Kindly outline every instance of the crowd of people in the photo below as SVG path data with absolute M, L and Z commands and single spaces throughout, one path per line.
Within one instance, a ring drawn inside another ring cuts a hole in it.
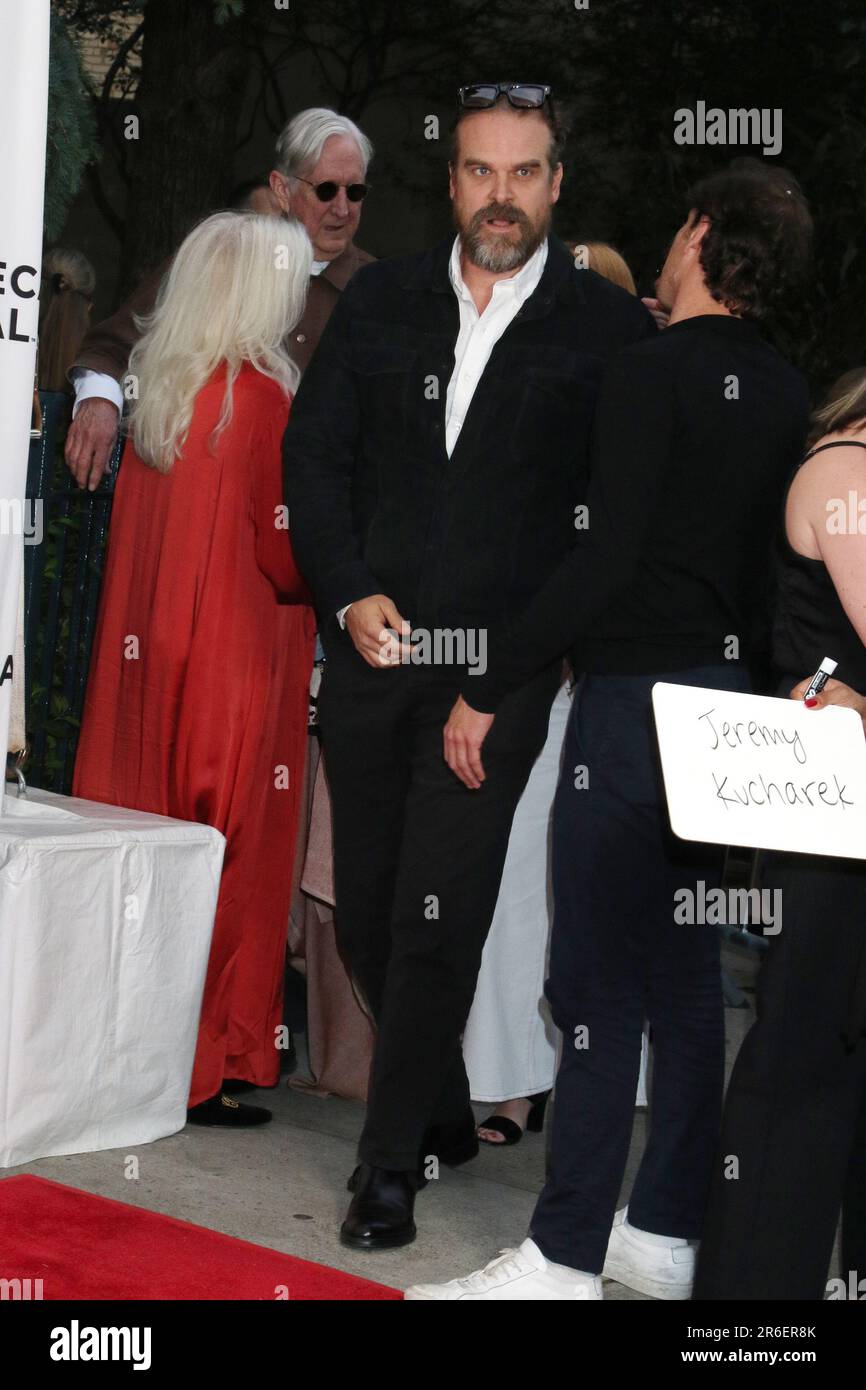
M 501 82 L 461 88 L 448 169 L 455 234 L 428 251 L 376 261 L 356 245 L 373 147 L 354 122 L 321 107 L 299 112 L 280 135 L 269 180 L 253 180 L 200 225 L 112 318 L 87 330 L 69 373 L 76 397 L 66 459 L 81 487 L 97 487 L 123 427 L 126 431 L 74 781 L 75 795 L 211 824 L 227 839 L 189 1099 L 189 1122 L 207 1126 L 265 1125 L 271 1112 L 236 1096 L 277 1082 L 287 930 L 316 797 L 334 903 L 333 960 L 347 983 L 329 1029 L 369 1027 L 367 1106 L 341 1239 L 354 1250 L 392 1250 L 416 1238 L 416 1197 L 438 1170 L 540 1128 L 555 1081 L 549 1171 L 525 1240 L 471 1275 L 408 1290 L 411 1300 L 601 1299 L 603 1275 L 658 1298 L 822 1298 L 841 1210 L 844 1270 L 866 1269 L 866 940 L 861 862 L 776 854 L 764 874 L 784 890 L 785 920 L 761 971 L 758 1016 L 738 1056 L 724 1105 L 724 1021 L 718 930 L 675 923 L 676 892 L 721 881 L 721 850 L 672 836 L 662 789 L 649 694 L 656 681 L 751 692 L 772 648 L 777 694 L 796 698 L 827 651 L 839 656 L 838 676 L 817 700 L 866 708 L 866 578 L 861 535 L 827 528 L 827 500 L 858 490 L 866 446 L 866 369 L 850 371 L 811 418 L 806 382 L 771 344 L 766 329 L 808 274 L 813 222 L 799 183 L 779 165 L 740 159 L 687 190 L 653 298 L 639 299 L 630 270 L 611 247 L 552 235 L 566 131 L 549 87 Z M 649 1040 L 653 1086 L 647 1143 L 627 1206 L 617 1211 Z M 324 778 L 316 774 L 307 713 L 315 660 Z M 470 1101 L 496 1106 L 479 1126 Z

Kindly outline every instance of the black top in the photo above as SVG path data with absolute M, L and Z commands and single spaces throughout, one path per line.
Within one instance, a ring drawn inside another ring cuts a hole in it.
M 471 707 L 492 713 L 505 693 L 570 646 L 575 671 L 629 674 L 659 673 L 724 662 L 737 650 L 740 660 L 751 659 L 756 617 L 766 598 L 771 546 L 784 485 L 803 449 L 809 409 L 805 380 L 763 338 L 754 322 L 711 313 L 679 321 L 651 340 L 626 348 L 611 363 L 602 386 L 593 434 L 587 529 L 578 531 L 570 552 L 490 651 L 488 674 L 464 678 L 460 690 Z
M 773 632 L 773 660 L 780 673 L 795 683 L 814 674 L 824 657 L 829 657 L 838 662 L 835 677 L 861 692 L 866 691 L 866 649 L 846 614 L 823 560 L 806 557 L 792 549 L 782 526 L 777 554 L 777 599 Z M 860 441 L 840 441 L 820 446 L 807 454 L 803 462 L 825 449 L 853 444 L 866 449 Z
M 460 324 L 459 307 L 448 273 L 453 237 L 424 253 L 380 261 L 359 270 L 343 292 L 297 390 L 284 439 L 284 486 L 295 554 L 317 600 L 325 648 L 350 639 L 336 628 L 335 612 L 349 602 L 381 591 L 416 628 L 483 629 L 491 642 L 539 588 L 570 547 L 575 506 L 585 501 L 591 427 L 604 368 L 616 352 L 637 341 L 658 336 L 653 319 L 638 299 L 589 270 L 578 270 L 566 247 L 552 236 L 540 282 L 496 343 L 473 396 L 451 457 L 446 451 L 446 400 Z

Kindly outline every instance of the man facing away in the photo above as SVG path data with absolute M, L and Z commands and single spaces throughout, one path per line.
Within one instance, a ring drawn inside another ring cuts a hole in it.
M 612 352 L 657 332 L 648 312 L 632 296 L 575 263 L 549 229 L 562 178 L 560 123 L 547 86 L 503 82 L 462 88 L 448 185 L 458 233 L 430 251 L 366 267 L 348 285 L 301 383 L 284 441 L 284 477 L 295 551 L 316 598 L 327 662 L 319 704 L 323 751 L 332 796 L 338 938 L 377 1022 L 377 1040 L 352 1202 L 341 1233 L 344 1242 L 358 1249 L 394 1248 L 415 1239 L 414 1197 L 437 1161 L 455 1164 L 476 1156 L 477 1142 L 460 1042 L 500 881 L 513 812 L 545 735 L 561 667 L 557 654 L 503 702 L 488 752 L 488 779 L 481 793 L 470 792 L 443 763 L 441 730 L 463 678 L 483 669 L 486 647 L 569 547 L 585 487 L 588 438 L 603 365 Z
M 556 1085 L 549 1175 L 530 1222 L 531 1237 L 468 1278 L 410 1289 L 410 1300 L 599 1300 L 602 1274 L 646 1294 L 665 1299 L 689 1298 L 719 1125 L 724 1072 L 724 1022 L 717 926 L 705 921 L 683 923 L 676 904 L 720 882 L 721 849 L 677 839 L 669 829 L 650 702 L 656 681 L 708 688 L 707 709 L 716 690 L 749 691 L 749 665 L 762 655 L 761 612 L 784 486 L 803 450 L 809 398 L 802 377 L 763 338 L 759 327 L 806 272 L 811 233 L 809 210 L 796 183 L 783 169 L 747 160 L 706 178 L 686 196 L 687 215 L 671 246 L 657 288 L 671 323 L 655 340 L 628 348 L 611 364 L 599 397 L 587 502 L 590 521 L 570 552 L 491 652 L 489 671 L 475 682 L 464 680 L 444 737 L 447 762 L 476 796 L 485 792 L 489 741 L 495 735 L 507 690 L 521 687 L 554 654 L 575 643 L 582 675 L 572 706 L 554 812 L 553 853 L 554 918 L 547 995 L 564 1041 Z M 626 1209 L 615 1211 L 627 1164 L 644 1018 L 653 1035 L 653 1093 L 647 1142 Z
M 354 244 L 366 191 L 366 171 L 373 153 L 372 144 L 353 121 L 327 108 L 310 108 L 297 113 L 282 130 L 276 144 L 275 163 L 266 187 L 249 186 L 235 205 L 264 214 L 280 214 L 301 220 L 313 244 L 314 258 L 306 307 L 288 345 L 291 356 L 303 372 L 330 314 L 354 271 L 374 259 Z M 141 335 L 134 316 L 150 314 L 168 262 L 146 277 L 133 294 L 114 315 L 90 328 L 70 372 L 76 391 L 74 418 L 67 434 L 65 453 L 67 464 L 80 486 L 95 490 L 108 464 L 117 441 L 124 396 L 122 385 L 132 347 Z

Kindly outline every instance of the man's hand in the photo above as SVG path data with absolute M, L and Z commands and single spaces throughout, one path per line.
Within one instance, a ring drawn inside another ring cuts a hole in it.
M 861 717 L 864 725 L 864 733 L 866 733 L 866 698 L 845 684 L 832 678 L 827 681 L 822 691 L 815 698 L 815 705 L 810 704 L 809 708 L 818 708 L 830 705 L 837 705 L 854 708 Z M 802 700 L 812 678 L 806 678 L 791 690 L 789 698 Z
M 114 403 L 102 397 L 93 396 L 86 399 L 81 403 L 69 428 L 65 446 L 66 463 L 80 487 L 87 487 L 91 491 L 95 490 L 106 470 L 118 437 L 120 420 L 118 409 Z
M 385 594 L 378 594 L 353 601 L 346 614 L 345 624 L 356 649 L 368 664 L 377 669 L 400 664 L 402 660 L 409 658 L 411 650 L 409 641 L 410 623 L 400 615 L 392 601 Z
M 486 778 L 480 756 L 482 745 L 494 721 L 495 715 L 475 711 L 459 696 L 452 709 L 443 733 L 444 757 L 450 768 L 469 789 L 478 789 Z
M 644 297 L 641 301 L 651 314 L 655 321 L 658 328 L 662 330 L 667 327 L 669 319 L 669 311 L 665 310 L 658 298 Z

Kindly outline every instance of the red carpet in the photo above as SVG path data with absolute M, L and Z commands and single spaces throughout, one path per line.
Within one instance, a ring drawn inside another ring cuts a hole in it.
M 0 1279 L 42 1279 L 44 1300 L 274 1300 L 281 1285 L 290 1300 L 397 1300 L 403 1296 L 398 1290 L 166 1216 L 104 1198 L 37 1177 L 17 1176 L 0 1180 Z

